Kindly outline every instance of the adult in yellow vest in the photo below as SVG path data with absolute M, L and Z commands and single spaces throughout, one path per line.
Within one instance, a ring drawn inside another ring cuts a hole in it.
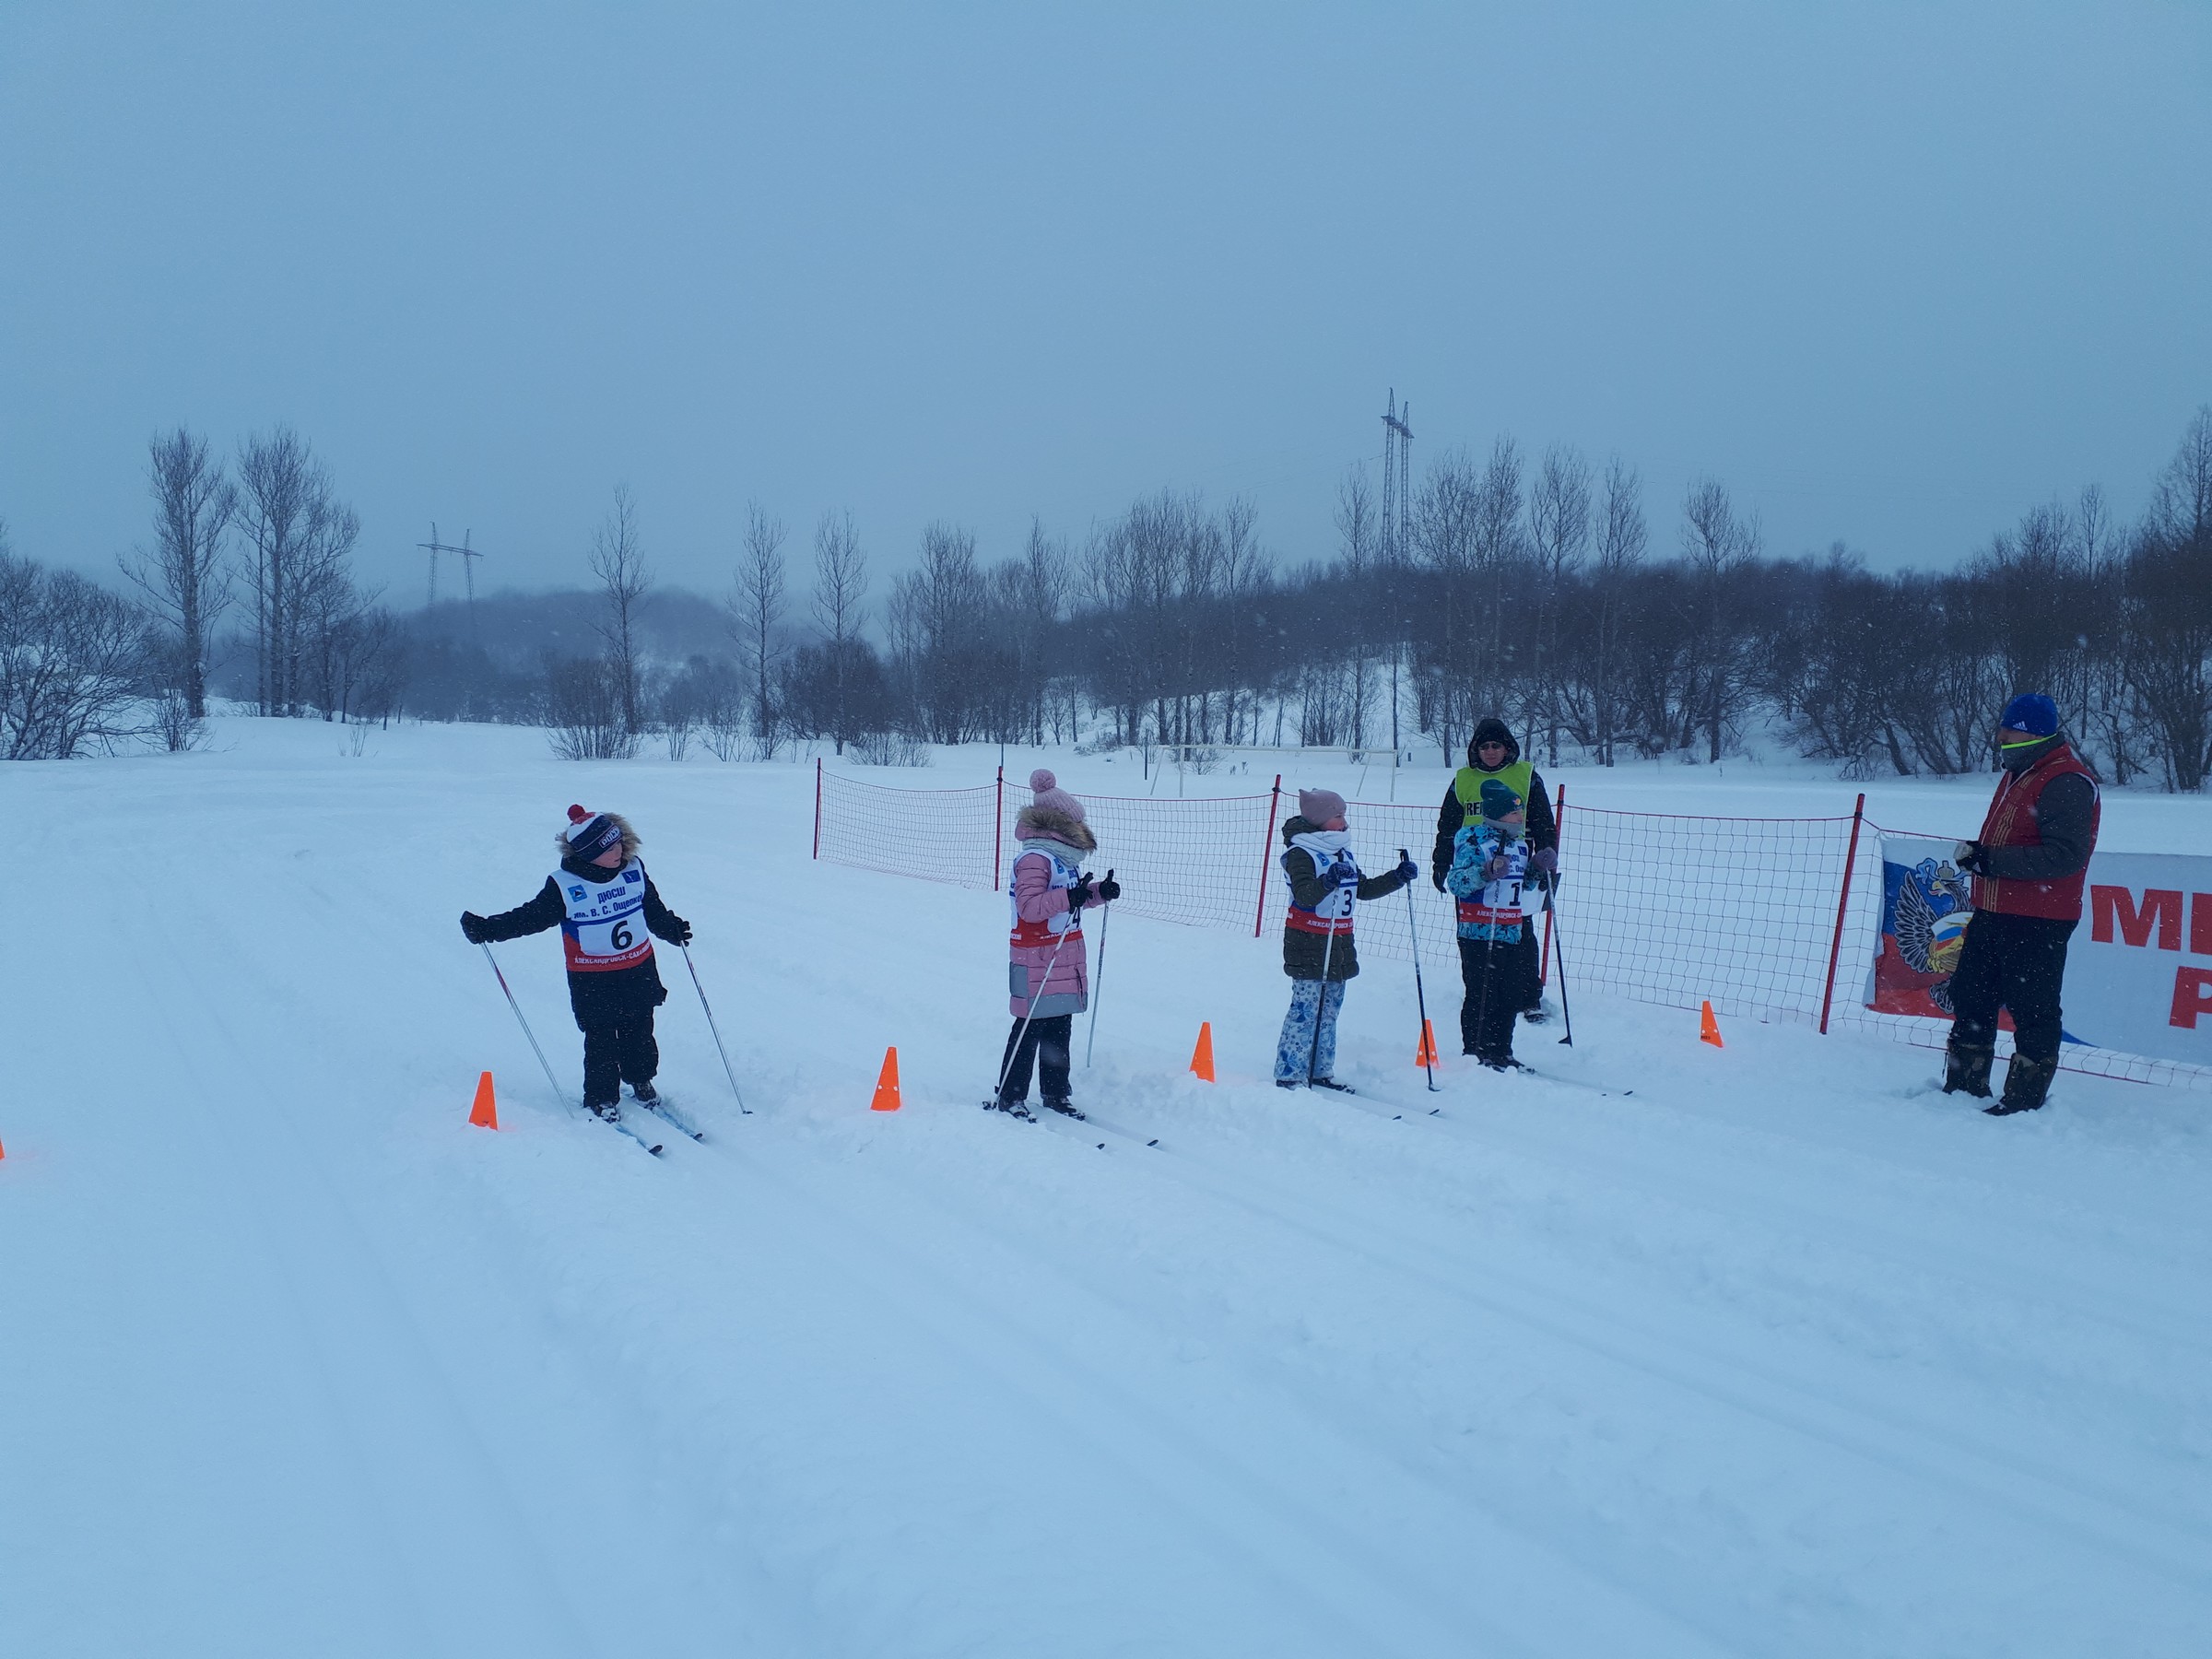
M 1532 868 L 1549 874 L 1557 865 L 1558 830 L 1552 806 L 1541 776 L 1521 755 L 1520 747 L 1501 719 L 1483 719 L 1468 743 L 1467 766 L 1457 772 L 1441 803 L 1431 862 L 1432 882 L 1440 892 L 1445 891 L 1445 876 L 1453 860 L 1454 838 L 1464 823 L 1480 818 L 1482 785 L 1488 781 L 1500 781 L 1523 801 Z M 1529 1005 L 1521 1011 L 1533 1021 L 1542 1019 L 1536 927 L 1522 927 L 1519 942 L 1496 947 L 1500 953 L 1510 949 L 1523 954 L 1515 982 L 1528 988 Z M 1476 1024 L 1479 1017 L 1477 992 L 1482 977 L 1478 965 L 1471 965 L 1462 940 L 1463 980 L 1467 989 L 1462 1010 L 1463 1053 L 1476 1053 Z

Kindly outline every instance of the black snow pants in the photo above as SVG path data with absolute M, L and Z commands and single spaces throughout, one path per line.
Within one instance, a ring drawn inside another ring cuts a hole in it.
M 2014 1022 L 2016 1053 L 2033 1060 L 2056 1061 L 2062 1042 L 2061 993 L 2069 940 L 2078 922 L 1980 911 L 1970 919 L 1959 959 L 1947 984 L 1955 1017 L 1951 1038 L 1953 1045 L 1985 1049 L 1994 1044 L 2000 1006 L 2009 1011 Z
M 1520 942 L 1458 938 L 1465 992 L 1461 1014 L 1463 1052 L 1492 1062 L 1512 1059 L 1514 1025 L 1520 1012 L 1535 1003 L 1539 993 L 1530 928 L 1524 922 Z
M 1050 1100 L 1065 1100 L 1071 1098 L 1070 1076 L 1073 1014 L 1030 1019 L 1025 1035 L 1021 1019 L 1014 1020 L 1002 1058 L 1003 1082 L 998 1092 L 1000 1100 L 1027 1100 L 1033 1062 L 1038 1068 L 1043 1099 Z
M 653 1028 L 655 1009 L 667 996 L 651 960 L 635 968 L 602 973 L 571 973 L 569 981 L 572 1012 L 584 1039 L 584 1103 L 589 1106 L 618 1101 L 622 1081 L 635 1086 L 652 1081 L 657 1073 L 659 1055 Z

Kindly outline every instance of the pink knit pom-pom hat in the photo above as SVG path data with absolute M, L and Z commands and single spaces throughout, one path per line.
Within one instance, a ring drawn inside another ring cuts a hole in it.
M 1055 775 L 1050 770 L 1039 768 L 1030 774 L 1030 782 L 1034 797 L 1031 805 L 1037 808 L 1065 813 L 1079 823 L 1085 820 L 1084 808 L 1076 796 L 1058 788 Z

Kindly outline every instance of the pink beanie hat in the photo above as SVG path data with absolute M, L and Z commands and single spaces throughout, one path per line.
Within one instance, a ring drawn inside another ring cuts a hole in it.
M 1034 794 L 1032 805 L 1037 808 L 1063 812 L 1079 823 L 1085 820 L 1084 808 L 1076 796 L 1058 788 L 1055 776 L 1050 770 L 1041 768 L 1031 772 L 1029 784 Z

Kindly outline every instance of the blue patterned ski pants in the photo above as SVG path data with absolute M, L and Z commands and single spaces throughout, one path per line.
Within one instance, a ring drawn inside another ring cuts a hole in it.
M 1328 982 L 1324 995 L 1324 982 L 1318 980 L 1294 980 L 1293 994 L 1279 1040 L 1274 1073 L 1277 1081 L 1307 1082 L 1311 1065 L 1311 1077 L 1333 1077 L 1336 1042 L 1336 1023 L 1347 982 L 1341 980 Z M 1316 1058 L 1314 1045 L 1316 1011 L 1320 1017 L 1320 1044 Z

